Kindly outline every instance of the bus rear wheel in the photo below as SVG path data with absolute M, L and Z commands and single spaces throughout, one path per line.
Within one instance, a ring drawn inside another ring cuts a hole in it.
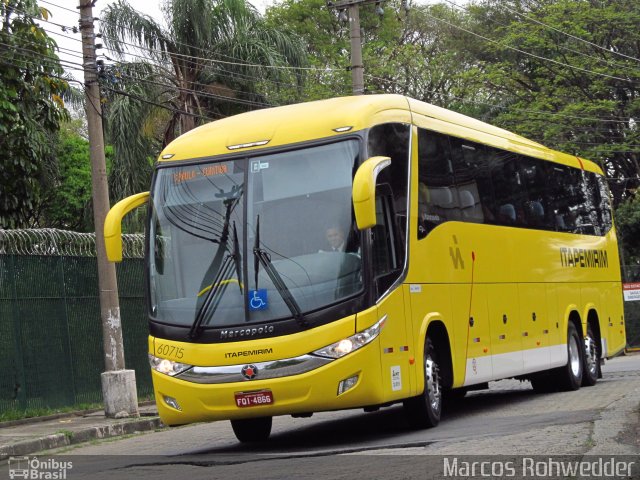
M 566 366 L 557 370 L 557 385 L 560 390 L 569 391 L 577 390 L 581 387 L 584 372 L 583 363 L 583 354 L 582 341 L 574 324 L 569 321 L 567 337 L 567 343 L 568 361 Z
M 585 386 L 592 386 L 596 384 L 600 371 L 600 352 L 596 342 L 596 338 L 593 333 L 593 329 L 589 323 L 587 329 L 587 335 L 584 340 L 583 372 L 582 385 Z
M 267 441 L 270 435 L 272 426 L 272 417 L 259 417 L 261 418 L 239 419 L 231 420 L 231 424 L 234 432 L 238 440 L 242 443 L 254 443 Z
M 410 426 L 417 428 L 429 428 L 437 426 L 440 420 L 442 408 L 442 379 L 440 371 L 440 365 L 437 352 L 431 340 L 427 338 L 425 343 L 423 367 L 424 375 L 424 391 L 421 395 L 405 400 L 403 404 Z

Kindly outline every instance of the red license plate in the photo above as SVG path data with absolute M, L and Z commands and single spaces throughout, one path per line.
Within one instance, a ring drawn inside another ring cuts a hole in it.
M 259 406 L 270 405 L 274 403 L 273 395 L 270 390 L 262 390 L 264 391 L 242 392 L 236 392 L 235 397 L 236 405 L 241 408 Z

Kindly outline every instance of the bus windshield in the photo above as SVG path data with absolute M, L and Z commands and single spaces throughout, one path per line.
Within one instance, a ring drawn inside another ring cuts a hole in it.
M 149 278 L 151 319 L 158 322 L 191 328 L 192 335 L 198 329 L 226 327 L 294 318 L 303 324 L 305 314 L 348 298 L 362 291 L 362 271 L 360 239 L 352 213 L 351 199 L 352 175 L 358 163 L 359 140 L 345 141 L 280 153 L 222 161 L 206 161 L 159 168 L 154 182 L 149 241 Z

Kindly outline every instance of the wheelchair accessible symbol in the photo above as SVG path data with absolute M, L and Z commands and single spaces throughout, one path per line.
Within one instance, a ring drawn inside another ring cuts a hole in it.
M 267 293 L 267 289 L 260 289 L 256 290 L 249 290 L 249 307 L 250 311 L 254 311 L 263 310 L 268 307 Z

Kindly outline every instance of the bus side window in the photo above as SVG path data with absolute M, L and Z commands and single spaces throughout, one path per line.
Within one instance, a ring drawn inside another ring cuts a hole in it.
M 612 218 L 610 198 L 610 194 L 605 177 L 596 175 L 599 192 L 600 201 L 598 207 L 601 223 L 601 234 L 604 235 L 612 228 Z
M 378 183 L 387 183 L 391 190 L 390 198 L 393 205 L 394 216 L 393 221 L 399 242 L 404 244 L 406 239 L 407 204 L 408 198 L 408 180 L 410 136 L 410 126 L 405 124 L 392 123 L 375 126 L 370 130 L 368 140 L 368 156 L 387 156 L 391 158 L 391 165 L 381 171 L 378 179 Z M 398 251 L 398 255 L 404 257 L 404 247 Z
M 500 150 L 493 148 L 488 148 L 491 180 L 493 185 L 495 200 L 497 207 L 497 214 L 495 223 L 499 225 L 522 225 L 524 220 L 524 213 L 523 204 L 526 199 L 518 166 L 518 156 L 510 152 Z
M 449 154 L 449 145 L 448 138 L 444 135 L 419 128 L 418 139 L 418 159 L 419 163 L 418 170 L 419 181 L 418 198 L 418 240 L 426 237 L 429 232 L 438 225 L 446 221 L 456 218 L 458 201 L 455 197 L 455 185 L 452 166 Z
M 551 230 L 555 230 L 555 220 L 550 213 L 547 200 L 548 168 L 544 162 L 537 159 L 521 156 L 520 159 L 520 175 L 527 195 L 524 206 L 524 225 L 530 228 Z
M 372 243 L 372 257 L 373 273 L 376 284 L 378 296 L 383 294 L 393 283 L 397 277 L 401 266 L 398 251 L 402 248 L 401 241 L 397 236 L 398 232 L 393 220 L 395 212 L 394 211 L 391 190 L 388 184 L 377 185 L 376 192 L 376 211 L 377 225 L 371 229 Z
M 459 217 L 463 222 L 484 223 L 492 222 L 495 216 L 494 197 L 487 155 L 487 151 L 484 146 L 467 140 L 451 137 L 450 141 L 451 157 L 458 199 Z

